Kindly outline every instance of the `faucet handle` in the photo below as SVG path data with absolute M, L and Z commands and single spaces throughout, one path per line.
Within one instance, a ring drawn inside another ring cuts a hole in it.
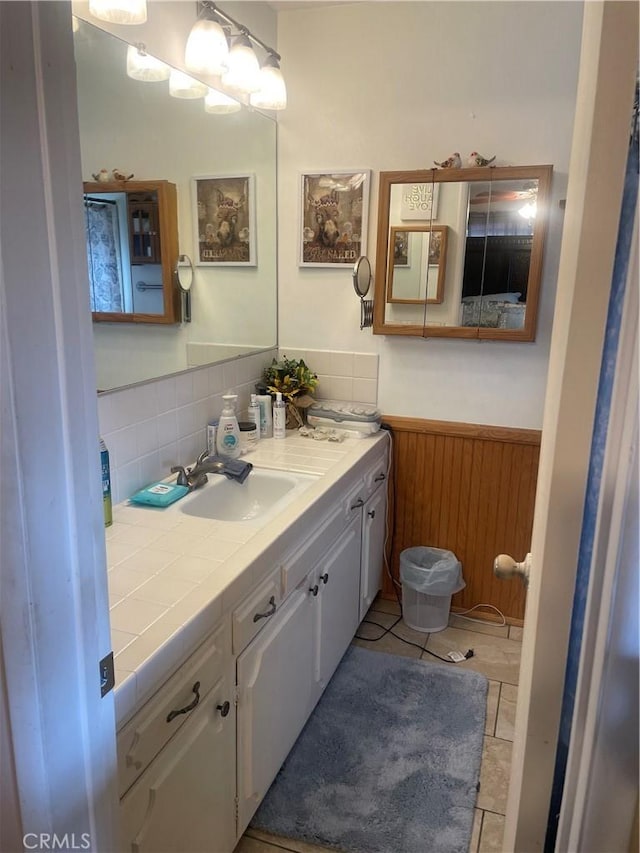
M 210 454 L 207 448 L 198 456 L 196 463 L 196 466 L 201 465 L 204 461 Z
M 185 486 L 189 486 L 189 481 L 187 473 L 183 466 L 173 466 L 171 469 L 171 473 L 178 473 L 177 481 L 177 485 Z

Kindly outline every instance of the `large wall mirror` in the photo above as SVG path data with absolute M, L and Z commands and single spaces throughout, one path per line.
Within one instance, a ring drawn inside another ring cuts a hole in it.
M 98 390 L 108 390 L 275 346 L 277 339 L 276 191 L 276 122 L 268 115 L 247 107 L 231 114 L 206 114 L 203 99 L 189 100 L 169 96 L 168 81 L 148 83 L 132 79 L 125 73 L 128 43 L 83 19 L 78 19 L 74 36 L 83 181 L 92 183 L 104 168 L 110 177 L 114 170 L 132 178 L 129 184 L 163 182 L 175 186 L 179 253 L 191 256 L 195 265 L 190 293 L 191 323 L 180 323 L 180 310 L 165 325 L 149 320 L 143 323 L 113 322 L 107 315 L 93 325 Z M 193 198 L 194 177 L 225 178 L 250 175 L 255 192 L 255 263 L 250 265 L 197 264 L 198 207 Z M 133 265 L 131 298 L 148 308 L 158 296 L 164 270 L 150 255 Z M 152 315 L 155 309 L 142 308 L 139 313 Z M 144 230 L 148 224 L 142 215 L 138 224 Z M 118 189 L 127 193 L 127 182 Z M 98 191 L 95 182 L 89 188 Z
M 534 341 L 548 211 L 552 166 L 536 166 L 382 172 L 380 177 L 374 319 L 374 333 L 526 341 Z

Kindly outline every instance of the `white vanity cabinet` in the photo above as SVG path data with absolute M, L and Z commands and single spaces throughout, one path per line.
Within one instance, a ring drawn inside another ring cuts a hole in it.
M 238 742 L 238 836 L 243 832 L 300 732 L 314 704 L 314 639 L 313 624 L 314 602 L 306 578 L 286 601 L 278 615 L 264 627 L 237 660 L 238 707 L 237 712 Z
M 360 603 L 359 620 L 363 620 L 377 593 L 382 587 L 382 577 L 384 562 L 384 548 L 386 532 L 387 474 L 381 463 L 372 470 L 367 480 L 369 494 L 362 507 L 363 522 L 362 529 Z
M 317 598 L 315 618 L 316 633 L 315 654 L 315 704 L 323 692 L 353 637 L 359 623 L 361 521 L 358 513 L 311 573 L 309 588 L 312 595 Z
M 120 791 L 132 773 L 138 776 L 122 798 L 120 812 L 120 851 L 137 853 L 207 853 L 233 850 L 235 839 L 234 803 L 236 783 L 235 763 L 236 721 L 234 702 L 234 676 L 230 652 L 230 628 L 226 625 L 217 631 L 142 709 L 118 734 Z M 218 659 L 217 650 L 222 647 L 225 654 Z M 185 713 L 173 714 L 188 708 Z

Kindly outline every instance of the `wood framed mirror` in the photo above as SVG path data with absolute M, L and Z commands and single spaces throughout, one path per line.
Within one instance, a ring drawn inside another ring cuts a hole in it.
M 91 309 L 94 322 L 165 324 L 180 323 L 180 294 L 176 283 L 175 272 L 178 256 L 177 205 L 175 185 L 163 180 L 153 181 L 104 182 L 87 182 L 83 185 Z
M 548 219 L 552 165 L 533 166 L 419 170 L 380 173 L 373 333 L 436 337 L 447 337 L 520 341 L 533 341 L 535 336 L 544 244 Z M 427 250 L 432 259 L 438 258 L 437 277 L 425 275 L 411 279 L 412 252 L 424 255 L 423 234 L 442 234 L 438 253 Z

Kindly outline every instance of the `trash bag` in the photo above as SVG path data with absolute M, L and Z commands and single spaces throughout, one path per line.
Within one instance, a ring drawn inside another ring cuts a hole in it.
M 454 553 L 447 550 L 426 546 L 416 546 L 402 551 L 400 557 L 400 574 L 401 582 L 416 591 L 432 596 L 449 596 L 462 590 L 466 585 L 462 575 L 462 566 Z

